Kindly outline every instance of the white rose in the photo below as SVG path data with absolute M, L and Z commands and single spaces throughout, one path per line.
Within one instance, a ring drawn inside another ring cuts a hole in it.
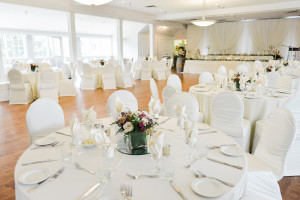
M 125 131 L 125 133 L 131 132 L 133 129 L 134 128 L 131 122 L 126 122 L 123 126 L 123 127 Z
M 144 126 L 146 126 L 149 120 L 146 118 L 142 118 L 142 123 L 143 121 Z

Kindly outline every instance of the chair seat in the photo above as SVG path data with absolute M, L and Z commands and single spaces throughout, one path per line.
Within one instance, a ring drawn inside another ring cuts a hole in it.
M 247 175 L 247 185 L 245 195 L 242 199 L 243 200 L 282 200 L 280 189 L 278 184 L 276 178 L 272 172 L 268 171 L 264 171 L 262 172 L 249 172 Z

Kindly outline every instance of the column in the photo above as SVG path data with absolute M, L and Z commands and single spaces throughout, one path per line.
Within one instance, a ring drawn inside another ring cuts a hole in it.
M 32 35 L 26 35 L 26 44 L 27 54 L 28 60 L 33 60 L 34 58 L 34 51 L 33 40 Z
M 149 31 L 150 47 L 150 55 L 148 56 L 152 57 L 155 57 L 155 29 L 153 24 L 149 24 Z
M 5 80 L 4 68 L 3 61 L 3 54 L 1 48 L 1 42 L 0 44 L 0 82 Z
M 70 56 L 71 60 L 73 63 L 77 63 L 78 56 L 77 51 L 77 46 L 76 33 L 75 20 L 75 16 L 74 12 L 71 11 L 68 15 L 68 31 L 69 35 L 70 51 Z
M 119 21 L 118 19 L 117 26 L 117 43 L 118 53 L 118 57 L 119 61 L 121 61 L 122 63 L 123 59 L 123 21 L 121 18 Z

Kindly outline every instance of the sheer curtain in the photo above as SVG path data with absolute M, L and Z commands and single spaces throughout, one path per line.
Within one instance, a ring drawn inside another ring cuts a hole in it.
M 187 38 L 193 42 L 188 42 L 187 45 L 187 49 L 192 51 L 194 53 L 198 48 L 200 49 L 202 45 L 201 44 L 201 39 L 202 41 L 205 36 L 204 35 L 204 29 L 201 28 L 193 25 L 189 25 L 187 29 Z
M 2 55 L 1 43 L 0 46 L 0 82 L 5 81 L 4 67 L 3 62 L 2 56 L 3 54 Z

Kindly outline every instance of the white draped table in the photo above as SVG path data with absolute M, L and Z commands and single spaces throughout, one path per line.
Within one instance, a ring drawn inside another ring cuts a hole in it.
M 184 69 L 184 73 L 190 73 L 199 74 L 203 72 L 206 72 L 217 73 L 218 67 L 221 67 L 219 66 L 224 65 L 228 71 L 230 69 L 236 71 L 237 66 L 244 63 L 245 62 L 252 64 L 251 65 L 255 62 L 251 61 L 214 61 L 196 60 L 186 60 L 185 62 Z M 265 65 L 265 62 L 263 62 L 263 65 Z
M 190 169 L 185 168 L 185 155 L 189 152 L 182 139 L 177 137 L 178 131 L 165 130 L 164 143 L 171 144 L 171 158 L 174 161 L 175 171 L 174 181 L 189 200 L 211 199 L 236 200 L 240 199 L 244 191 L 245 185 L 247 168 L 245 156 L 235 157 L 226 156 L 220 153 L 219 149 L 209 150 L 208 157 L 216 159 L 237 165 L 242 166 L 242 170 L 210 161 L 206 159 L 201 159 L 195 162 Z M 48 159 L 59 159 L 61 155 L 61 151 L 60 147 L 33 150 L 27 149 L 19 159 L 15 168 L 15 191 L 17 200 L 54 200 L 78 199 L 94 185 L 99 181 L 98 176 L 89 174 L 87 172 L 76 169 L 71 163 L 67 164 L 59 161 L 22 166 L 22 163 Z M 103 197 L 113 197 L 111 199 L 122 199 L 120 192 L 120 184 L 132 184 L 133 192 L 133 200 L 167 200 L 180 200 L 182 199 L 174 190 L 170 185 L 169 181 L 162 177 L 158 178 L 144 178 L 133 180 L 126 175 L 127 171 L 133 174 L 142 174 L 149 173 L 149 169 L 154 168 L 154 162 L 149 155 L 145 155 L 135 156 L 122 154 L 116 151 L 114 161 L 115 171 L 110 179 L 106 184 L 102 184 L 100 189 L 94 192 L 88 199 L 107 199 Z M 196 194 L 192 191 L 191 186 L 192 181 L 196 179 L 193 174 L 193 169 L 199 169 L 208 176 L 212 176 L 231 183 L 235 185 L 234 187 L 224 186 L 225 191 L 223 195 L 216 198 L 206 198 Z M 45 183 L 36 190 L 30 193 L 26 191 L 33 186 L 24 185 L 18 182 L 18 177 L 23 173 L 29 170 L 44 168 L 48 168 L 52 174 L 59 169 L 62 165 L 66 165 L 65 171 L 54 181 Z M 100 149 L 96 147 L 89 149 L 85 149 L 84 154 L 77 159 L 80 165 L 96 172 L 97 172 L 97 159 L 102 155 Z M 200 141 L 215 145 L 236 143 L 231 138 L 220 132 L 198 135 Z M 54 133 L 50 135 L 55 137 L 61 141 L 71 142 L 71 137 L 65 136 Z M 176 119 L 172 119 L 162 125 L 163 128 L 172 128 L 176 127 Z M 113 135 L 111 139 L 115 143 L 123 137 Z M 106 128 L 112 121 L 108 117 L 104 122 Z M 68 127 L 62 132 L 69 133 Z M 162 117 L 161 121 L 166 118 Z

